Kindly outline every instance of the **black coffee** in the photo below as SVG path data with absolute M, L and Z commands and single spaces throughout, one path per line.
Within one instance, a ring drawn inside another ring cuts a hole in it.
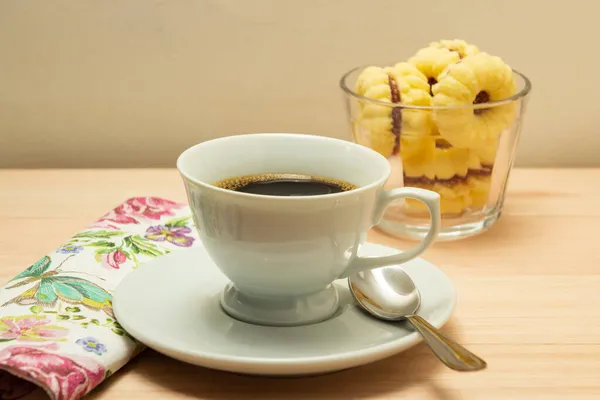
M 215 186 L 234 191 L 254 194 L 276 196 L 306 196 L 323 195 L 337 193 L 355 189 L 356 186 L 341 180 L 297 174 L 258 174 L 225 179 L 216 183 Z

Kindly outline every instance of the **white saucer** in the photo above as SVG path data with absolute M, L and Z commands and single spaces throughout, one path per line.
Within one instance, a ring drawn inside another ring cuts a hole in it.
M 342 370 L 379 360 L 408 349 L 421 341 L 420 336 L 404 323 L 389 323 L 378 321 L 360 311 L 354 303 L 345 281 L 335 281 L 340 297 L 340 309 L 331 319 L 316 324 L 293 327 L 271 327 L 248 324 L 229 317 L 220 307 L 219 298 L 228 280 L 215 265 L 201 246 L 172 253 L 145 264 L 140 269 L 129 274 L 117 288 L 114 294 L 114 310 L 120 324 L 134 337 L 156 351 L 185 362 L 209 368 L 247 374 L 272 375 L 308 375 Z M 418 314 L 438 328 L 447 322 L 456 305 L 456 293 L 451 281 L 435 266 L 421 259 L 416 259 L 402 265 L 421 291 L 422 301 Z M 366 243 L 359 254 L 376 256 L 396 253 L 397 249 Z

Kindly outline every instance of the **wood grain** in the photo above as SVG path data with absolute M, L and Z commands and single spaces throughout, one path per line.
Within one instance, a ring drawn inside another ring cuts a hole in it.
M 485 358 L 490 365 L 487 371 L 471 374 L 458 374 L 443 367 L 424 345 L 379 362 L 342 372 L 303 379 L 271 379 L 241 376 L 190 366 L 147 350 L 89 395 L 91 399 L 257 399 L 374 399 L 473 400 L 600 399 L 600 249 L 597 238 L 600 219 L 600 169 L 516 170 L 512 175 L 503 216 L 493 229 L 481 236 L 457 242 L 435 244 L 423 257 L 444 269 L 456 286 L 460 297 L 456 312 L 443 330 Z M 128 197 L 139 195 L 155 195 L 185 202 L 184 190 L 176 170 L 146 170 L 0 170 L 0 279 L 6 281 L 43 254 L 56 248 L 73 234 Z M 395 239 L 373 229 L 369 240 L 402 249 L 414 243 Z M 44 394 L 36 393 L 29 398 L 44 398 Z

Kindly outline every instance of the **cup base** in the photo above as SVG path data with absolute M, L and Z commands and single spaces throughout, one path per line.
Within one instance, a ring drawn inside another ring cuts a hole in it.
M 339 304 L 339 298 L 335 287 L 331 285 L 321 291 L 304 296 L 288 297 L 272 297 L 268 298 L 249 295 L 240 291 L 230 282 L 222 292 L 220 303 L 225 312 L 234 318 L 251 324 L 271 326 L 295 326 L 313 324 L 326 320 L 337 312 Z

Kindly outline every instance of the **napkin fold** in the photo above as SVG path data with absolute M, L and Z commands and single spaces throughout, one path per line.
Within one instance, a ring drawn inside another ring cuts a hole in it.
M 116 320 L 112 311 L 112 292 L 124 276 L 154 258 L 199 244 L 189 209 L 186 205 L 155 197 L 135 197 L 127 200 L 75 235 L 53 252 L 46 254 L 3 286 L 0 292 L 0 371 L 0 398 L 16 400 L 39 386 L 54 400 L 71 400 L 80 398 L 88 393 L 145 348 L 127 333 Z

